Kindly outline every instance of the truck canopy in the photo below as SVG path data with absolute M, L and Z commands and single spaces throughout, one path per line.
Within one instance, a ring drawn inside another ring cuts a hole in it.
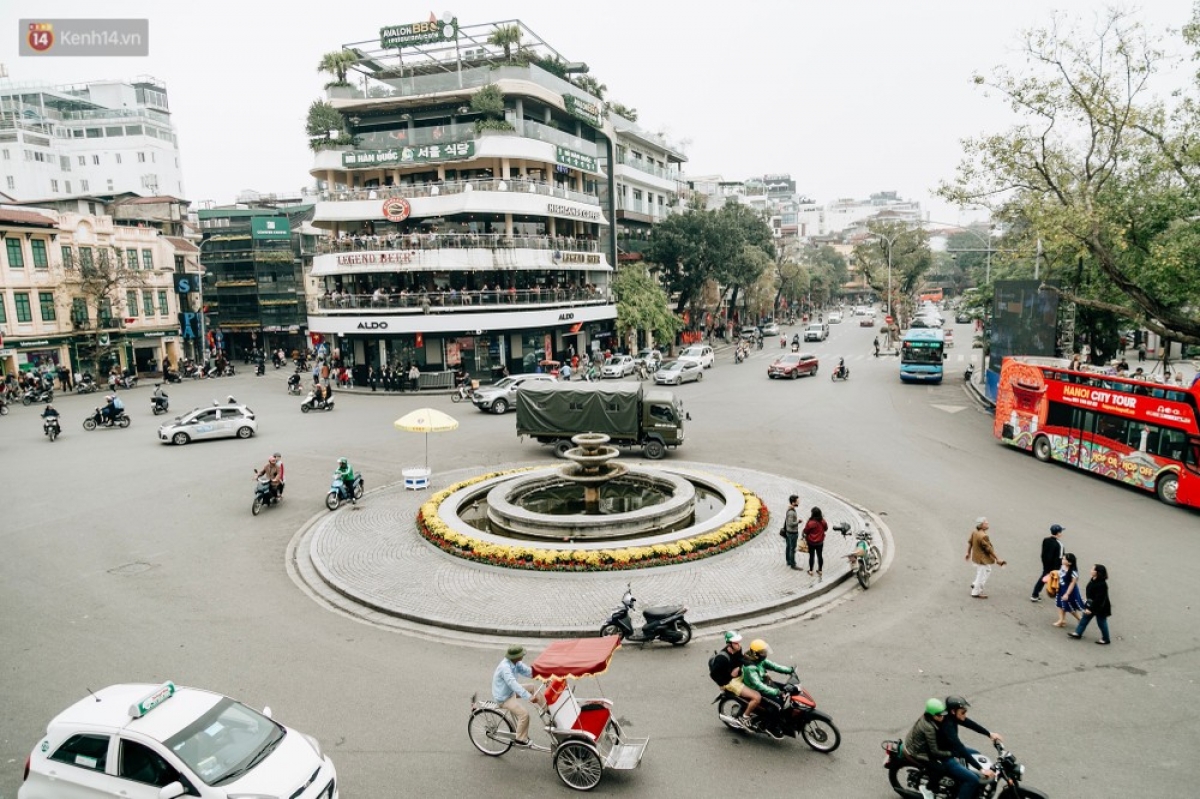
M 642 386 L 638 383 L 543 383 L 523 385 L 517 396 L 517 435 L 544 436 L 559 436 L 583 433 L 601 433 L 617 438 L 637 437 L 641 412 Z

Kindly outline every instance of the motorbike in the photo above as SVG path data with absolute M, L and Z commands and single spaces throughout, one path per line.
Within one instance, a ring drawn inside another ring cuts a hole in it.
M 165 382 L 170 383 L 182 383 L 182 376 L 178 371 L 172 370 L 168 370 L 165 375 Z
M 723 690 L 713 701 L 717 706 L 718 718 L 731 729 L 741 729 L 767 735 L 778 740 L 788 736 L 801 737 L 810 748 L 826 754 L 831 753 L 839 747 L 841 738 L 840 732 L 829 715 L 817 709 L 815 699 L 797 683 L 796 674 L 791 674 L 785 683 L 771 683 L 787 696 L 781 708 L 773 704 L 768 708 L 769 699 L 765 698 L 754 718 L 760 719 L 757 725 L 749 727 L 742 724 L 741 719 L 747 705 L 746 700 Z
M 127 389 L 125 390 L 136 388 L 138 377 L 128 374 L 123 374 L 110 377 L 110 387 L 112 390 Z
M 287 394 L 298 395 L 302 394 L 302 389 L 301 385 L 302 381 L 299 373 L 295 373 L 289 377 L 287 384 Z
M 336 510 L 341 503 L 348 500 L 353 504 L 364 495 L 364 481 L 361 474 L 356 474 L 354 479 L 352 492 L 348 493 L 344 482 L 338 473 L 334 472 L 331 482 L 331 486 L 326 498 L 326 506 L 331 511 Z
M 831 380 L 835 382 L 839 380 L 848 380 L 850 375 L 850 369 L 843 364 L 834 369 L 831 375 Z
M 116 426 L 122 428 L 128 428 L 131 422 L 131 420 L 124 409 L 117 410 L 110 420 L 105 421 L 103 414 L 102 408 L 97 407 L 92 415 L 84 419 L 83 424 L 83 428 L 87 431 L 92 431 L 100 427 L 111 427 Z
M 76 394 L 86 394 L 96 392 L 99 388 L 91 374 L 85 371 L 77 383 L 75 388 Z
M 270 481 L 264 476 L 258 476 L 252 505 L 252 514 L 256 516 L 260 513 L 264 506 L 277 504 L 281 501 L 282 496 L 271 489 Z
M 257 363 L 255 372 L 256 376 L 265 376 L 265 361 L 260 359 Z
M 161 389 L 161 384 L 156 384 L 155 391 L 151 398 L 153 415 L 157 415 L 168 412 L 169 407 L 169 401 L 167 393 Z
M 468 383 L 464 383 L 457 388 L 451 395 L 452 402 L 457 403 L 465 401 L 472 402 L 475 397 L 475 390 L 472 384 Z
M 969 364 L 966 369 L 964 373 L 964 382 L 970 382 L 973 376 L 974 368 L 974 364 Z
M 599 631 L 601 636 L 620 635 L 624 641 L 643 643 L 659 639 L 676 646 L 683 646 L 690 642 L 694 631 L 684 617 L 688 607 L 681 605 L 676 605 L 646 608 L 642 610 L 644 624 L 640 630 L 635 629 L 632 619 L 632 613 L 636 605 L 636 601 L 631 592 L 631 584 L 627 586 L 619 607 L 615 609 Z
M 301 412 L 307 413 L 313 410 L 331 411 L 334 407 L 334 399 L 316 399 L 314 394 L 311 390 L 301 405 Z
M 203 369 L 196 363 L 189 361 L 182 367 L 182 376 L 194 379 L 200 379 L 206 376 Z
M 44 419 L 43 424 L 43 428 L 44 434 L 48 436 L 52 443 L 61 433 L 61 427 L 58 417 L 51 416 Z
M 21 398 L 22 405 L 28 406 L 36 402 L 42 402 L 49 403 L 53 401 L 54 393 L 52 388 L 34 387 L 26 390 L 23 394 Z
M 282 358 L 281 359 L 277 353 L 273 357 L 273 365 L 276 370 L 282 368 L 284 362 Z
M 884 764 L 891 785 L 896 794 L 907 799 L 952 799 L 958 795 L 959 786 L 949 775 L 932 774 L 928 768 L 919 765 L 905 756 L 901 740 L 886 740 L 881 744 L 887 754 Z M 997 753 L 995 762 L 979 752 L 974 755 L 981 771 L 989 769 L 995 773 L 994 779 L 983 782 L 978 794 L 979 799 L 1049 799 L 1042 791 L 1020 785 L 1025 769 L 1000 742 L 994 742 Z

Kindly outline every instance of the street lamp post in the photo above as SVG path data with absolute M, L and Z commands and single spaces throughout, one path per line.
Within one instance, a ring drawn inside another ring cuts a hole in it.
M 887 247 L 888 286 L 885 313 L 885 317 L 890 317 L 894 319 L 892 303 L 892 252 L 895 241 L 901 234 L 908 231 L 900 231 L 892 236 L 873 231 L 867 231 L 867 234 L 879 237 L 886 243 Z M 889 323 L 888 332 L 888 340 L 890 349 L 891 332 Z
M 204 280 L 206 272 L 201 261 L 205 245 L 211 243 L 212 239 L 206 239 L 199 242 L 198 249 L 197 264 L 198 268 L 197 279 L 199 306 L 199 316 L 200 344 L 198 362 L 200 366 L 206 366 L 207 360 L 207 347 L 205 313 L 204 296 Z

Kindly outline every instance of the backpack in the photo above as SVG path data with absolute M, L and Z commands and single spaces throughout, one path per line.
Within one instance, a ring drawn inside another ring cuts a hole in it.
M 719 659 L 725 650 L 719 650 L 714 652 L 713 656 L 708 661 L 708 665 L 710 678 L 720 687 L 724 687 L 728 681 L 722 678 L 726 675 L 718 675 L 715 671 Z

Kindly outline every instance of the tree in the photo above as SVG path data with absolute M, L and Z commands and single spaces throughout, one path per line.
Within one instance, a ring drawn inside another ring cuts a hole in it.
M 125 317 L 137 315 L 136 299 L 133 309 L 128 306 L 127 291 L 147 288 L 146 272 L 140 269 L 138 262 L 126 263 L 122 249 L 109 245 L 104 245 L 91 248 L 79 247 L 73 253 L 71 262 L 78 268 L 66 270 L 63 284 L 72 300 L 72 320 L 77 330 L 87 331 L 76 349 L 81 362 L 90 365 L 90 370 L 100 378 L 106 365 L 116 363 Z M 97 311 L 93 325 L 91 309 Z
M 358 57 L 350 51 L 346 50 L 330 51 L 323 55 L 316 71 L 333 75 L 336 79 L 326 84 L 326 88 L 333 86 L 348 86 L 347 77 L 349 68 L 358 61 Z
M 597 98 L 603 100 L 605 92 L 607 91 L 607 86 L 598 82 L 598 80 L 587 74 L 577 74 L 572 77 L 572 81 L 575 85 Z
M 512 130 L 512 125 L 504 119 L 504 96 L 500 88 L 495 84 L 488 84 L 474 94 L 471 99 L 471 110 L 475 113 L 482 115 L 482 119 L 477 119 L 475 124 L 477 132 L 487 129 Z
M 513 45 L 520 53 L 522 36 L 520 26 L 515 25 L 498 26 L 489 36 L 487 43 L 504 48 L 504 59 L 511 62 Z
M 638 118 L 638 113 L 636 109 L 627 107 L 620 103 L 610 101 L 605 104 L 608 111 L 632 122 L 637 122 Z
M 1164 59 L 1144 29 L 1123 12 L 1109 9 L 1091 34 L 1056 17 L 1049 27 L 1026 35 L 1023 52 L 1033 71 L 1022 75 L 999 68 L 992 80 L 974 79 L 998 93 L 1021 118 L 1011 130 L 964 141 L 965 156 L 953 180 L 942 185 L 939 194 L 962 205 L 988 206 L 998 216 L 1025 228 L 1025 251 L 1042 251 L 1040 278 L 1059 282 L 1046 288 L 1081 306 L 1125 317 L 1164 336 L 1187 343 L 1200 343 L 1200 271 L 1194 268 L 1200 260 L 1200 152 L 1193 132 L 1200 117 L 1195 97 L 1183 93 L 1169 106 L 1150 98 L 1151 80 Z M 1200 50 L 1200 12 L 1197 8 L 1183 38 Z
M 612 286 L 617 298 L 617 333 L 621 340 L 627 340 L 631 334 L 636 335 L 640 332 L 651 332 L 656 342 L 674 342 L 675 335 L 682 328 L 682 321 L 669 309 L 669 298 L 661 286 L 643 264 L 629 264 L 621 267 L 613 280 Z
M 353 139 L 345 129 L 345 119 L 341 113 L 335 109 L 328 103 L 322 100 L 315 100 L 309 107 L 306 123 L 306 132 L 309 137 L 309 146 L 315 152 L 332 145 L 353 144 Z M 331 131 L 337 134 L 331 136 Z
M 911 228 L 903 224 L 888 222 L 873 222 L 868 225 L 870 237 L 855 245 L 854 254 L 867 282 L 874 290 L 887 297 L 890 282 L 892 294 L 887 304 L 899 317 L 897 323 L 902 327 L 909 313 L 908 306 L 914 291 L 933 262 L 931 250 L 928 245 L 928 233 L 921 228 Z M 889 271 L 889 249 L 891 258 Z

